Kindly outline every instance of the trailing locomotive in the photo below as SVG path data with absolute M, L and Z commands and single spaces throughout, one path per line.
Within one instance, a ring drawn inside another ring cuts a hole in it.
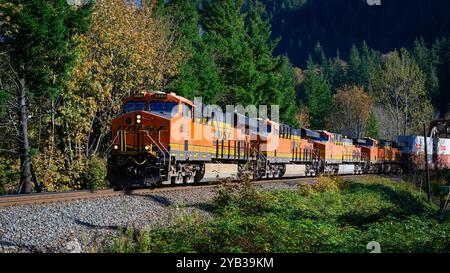
M 108 161 L 108 174 L 110 183 L 117 187 L 176 185 L 206 182 L 224 178 L 237 178 L 246 174 L 255 179 L 310 176 L 322 174 L 354 174 L 398 171 L 400 166 L 400 153 L 395 143 L 370 139 L 350 139 L 343 136 L 325 131 L 314 131 L 304 128 L 298 129 L 266 119 L 259 119 L 255 128 L 251 128 L 247 117 L 234 112 L 233 118 L 225 121 L 218 121 L 213 118 L 205 118 L 201 115 L 196 115 L 196 106 L 190 101 L 173 93 L 144 92 L 125 99 L 122 113 L 112 121 L 112 148 Z

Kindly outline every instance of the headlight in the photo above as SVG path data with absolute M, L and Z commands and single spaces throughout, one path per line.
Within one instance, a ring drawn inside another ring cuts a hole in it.
M 143 148 L 145 148 L 145 150 L 149 151 L 151 147 L 148 145 L 147 145 Z
M 119 147 L 118 145 L 114 145 L 113 147 L 116 151 L 117 149 L 118 151 Z
M 137 115 L 136 117 L 137 119 L 141 119 L 143 117 L 141 115 Z
M 137 118 L 136 123 L 140 124 L 142 122 L 139 118 L 138 120 Z

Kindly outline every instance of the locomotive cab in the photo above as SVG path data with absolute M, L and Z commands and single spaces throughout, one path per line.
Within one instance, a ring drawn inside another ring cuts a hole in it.
M 142 92 L 144 93 L 135 94 L 124 100 L 122 111 L 112 122 L 112 143 L 111 152 L 109 157 L 108 172 L 109 179 L 114 185 L 122 187 L 131 186 L 156 186 L 167 177 L 167 163 L 170 159 L 170 140 L 171 136 L 170 131 L 174 123 L 183 125 L 186 116 L 192 117 L 193 104 L 189 101 L 172 93 L 168 94 L 159 92 L 153 93 Z M 180 137 L 184 137 L 182 131 Z

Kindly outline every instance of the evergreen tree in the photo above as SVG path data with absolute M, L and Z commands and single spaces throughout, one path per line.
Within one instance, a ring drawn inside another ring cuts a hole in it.
M 2 11 L 0 15 L 1 27 L 0 40 L 1 48 L 5 49 L 7 55 L 10 62 L 11 73 L 15 74 L 16 92 L 16 99 L 19 103 L 18 122 L 20 129 L 20 140 L 18 145 L 20 149 L 21 171 L 20 186 L 23 193 L 30 193 L 32 188 L 31 183 L 31 166 L 30 147 L 28 127 L 28 107 L 31 97 L 40 102 L 49 98 L 53 103 L 62 89 L 76 58 L 76 40 L 72 38 L 78 33 L 87 30 L 91 4 L 77 8 L 70 6 L 66 0 L 56 0 L 52 1 L 40 0 L 19 0 L 17 1 L 2 1 Z
M 379 134 L 378 121 L 376 116 L 374 112 L 371 112 L 369 118 L 367 122 L 365 133 L 365 136 L 368 137 L 372 138 L 377 139 L 379 138 Z
M 302 101 L 304 105 L 308 108 L 311 119 L 311 129 L 325 129 L 325 122 L 327 119 L 329 114 L 332 110 L 332 99 L 331 92 L 329 84 L 317 67 L 310 59 L 308 62 L 307 69 L 305 72 L 305 80 L 302 87 Z
M 177 40 L 178 46 L 189 56 L 180 65 L 180 71 L 176 78 L 170 80 L 166 90 L 173 91 L 180 95 L 190 99 L 199 96 L 203 97 L 203 102 L 210 104 L 215 104 L 218 100 L 218 95 L 225 89 L 219 75 L 219 69 L 215 62 L 211 50 L 211 46 L 204 42 L 203 30 L 200 24 L 201 17 L 198 10 L 199 1 L 183 0 L 171 0 L 163 9 L 163 15 L 175 18 L 176 22 L 175 26 L 176 28 Z
M 246 14 L 240 11 L 245 0 L 223 0 L 207 2 L 204 9 L 202 24 L 205 30 L 205 41 L 210 45 L 214 60 L 218 66 L 220 71 L 220 79 L 224 86 L 224 90 L 221 93 L 218 101 L 221 106 L 241 104 L 245 105 L 254 104 L 258 101 L 255 96 L 259 81 L 256 66 L 253 60 L 253 52 L 250 46 L 245 22 Z
M 258 1 L 253 0 L 249 2 L 246 20 L 246 24 L 248 29 L 248 43 L 253 53 L 253 61 L 255 65 L 257 85 L 255 92 L 255 101 L 257 104 L 270 105 L 280 105 L 280 115 L 281 121 L 288 123 L 292 125 L 296 125 L 296 120 L 295 116 L 297 107 L 295 103 L 294 74 L 294 70 L 288 59 L 277 56 L 274 56 L 273 52 L 278 43 L 278 39 L 274 40 L 271 39 L 271 26 L 269 21 L 265 17 L 265 8 L 263 4 Z
M 369 49 L 369 48 L 366 42 L 364 41 L 361 47 L 361 64 L 359 68 L 359 80 L 358 84 L 363 87 L 364 87 L 365 90 L 368 90 L 371 81 L 376 70 L 376 68 L 379 64 L 379 58 L 375 52 L 374 50 Z
M 434 104 L 440 113 L 440 117 L 445 117 L 448 113 L 450 109 L 450 50 L 450 41 L 446 37 L 441 39 L 437 40 L 433 46 L 432 55 L 433 60 L 432 62 L 436 64 L 437 74 L 438 79 L 439 83 L 438 91 L 434 97 Z
M 203 100 L 216 103 L 222 106 L 239 104 L 246 105 L 252 104 L 257 105 L 279 105 L 282 110 L 281 117 L 282 121 L 292 124 L 296 123 L 295 114 L 297 105 L 288 102 L 285 98 L 291 98 L 295 102 L 295 92 L 293 80 L 293 69 L 288 60 L 279 56 L 274 56 L 273 52 L 278 43 L 277 39 L 271 40 L 271 25 L 266 17 L 265 8 L 259 1 L 254 0 L 245 2 L 241 1 L 224 0 L 222 1 L 206 2 L 202 9 L 200 22 L 203 27 L 204 34 L 200 36 L 199 42 L 194 38 L 193 44 L 201 44 L 194 48 L 193 56 L 181 73 L 180 78 L 174 82 L 174 87 L 183 90 L 182 94 L 202 93 L 202 95 L 211 94 L 212 99 Z M 204 87 L 211 83 L 208 77 L 204 77 L 205 83 L 203 87 L 199 77 L 210 74 L 218 77 L 213 77 L 214 88 L 199 92 L 192 89 Z M 193 37 L 191 30 L 191 34 L 185 36 Z M 192 63 L 197 66 L 193 69 Z M 218 97 L 212 97 L 215 93 Z M 198 48 L 202 49 L 199 54 Z
M 433 60 L 432 53 L 431 49 L 428 48 L 423 38 L 419 38 L 421 39 L 416 39 L 412 52 L 412 56 L 415 60 L 419 66 L 422 71 L 426 74 L 426 87 L 428 94 L 431 99 L 433 104 L 435 105 L 439 103 L 438 100 L 439 82 L 436 67 L 436 61 Z
M 332 88 L 332 93 L 334 94 L 341 88 L 348 84 L 349 80 L 348 79 L 348 66 L 346 62 L 340 58 L 338 53 L 336 58 L 326 60 L 321 66 L 320 69 L 327 80 L 330 84 Z
M 362 64 L 360 54 L 358 49 L 353 43 L 353 45 L 350 51 L 348 62 L 349 66 L 348 75 L 349 84 L 352 85 L 360 85 L 361 81 L 360 73 L 361 65 Z
M 313 58 L 314 62 L 319 64 L 321 65 L 325 65 L 327 61 L 327 59 L 324 52 L 322 45 L 321 46 L 320 42 L 317 42 L 317 43 L 314 48 L 313 54 Z
M 248 7 L 246 10 L 246 25 L 248 34 L 247 38 L 247 42 L 253 54 L 252 59 L 255 66 L 256 77 L 254 79 L 256 80 L 255 103 L 260 104 L 279 104 L 282 98 L 281 95 L 276 78 L 280 71 L 281 58 L 277 57 L 273 57 L 273 51 L 278 42 L 277 40 L 273 41 L 271 39 L 270 23 L 262 18 L 265 12 L 264 6 L 259 1 L 249 1 Z
M 281 90 L 280 115 L 281 121 L 288 124 L 292 126 L 300 126 L 296 117 L 298 107 L 296 103 L 295 78 L 295 73 L 292 65 L 287 57 L 282 57 L 281 73 L 279 76 L 279 83 L 280 81 L 279 89 Z

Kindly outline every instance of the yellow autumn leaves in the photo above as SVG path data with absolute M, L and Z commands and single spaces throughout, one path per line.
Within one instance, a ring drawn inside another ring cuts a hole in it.
M 37 173 L 41 177 L 45 174 L 45 187 L 50 190 L 57 190 L 82 187 L 80 177 L 89 170 L 87 164 L 91 157 L 104 157 L 101 151 L 105 151 L 109 142 L 111 120 L 120 110 L 122 100 L 132 92 L 140 89 L 153 90 L 161 90 L 168 78 L 176 76 L 179 62 L 183 57 L 183 53 L 174 44 L 173 26 L 169 17 L 156 15 L 155 1 L 143 1 L 140 6 L 121 0 L 97 0 L 94 7 L 89 30 L 86 34 L 76 37 L 79 43 L 77 50 L 78 57 L 61 97 L 62 102 L 57 110 L 57 124 L 63 146 L 60 150 L 53 152 L 53 160 L 52 169 L 46 168 L 50 151 L 46 151 L 44 156 L 34 157 Z
M 81 134 L 85 136 L 89 133 L 86 129 L 91 130 L 90 126 L 85 125 L 94 123 L 98 126 L 104 127 L 102 131 L 106 133 L 111 118 L 120 108 L 122 99 L 138 89 L 161 90 L 167 78 L 176 75 L 179 61 L 183 58 L 183 53 L 174 46 L 174 37 L 171 24 L 167 18 L 155 15 L 154 2 L 145 0 L 140 6 L 120 0 L 98 0 L 95 5 L 90 30 L 87 34 L 80 37 L 80 55 L 67 87 L 66 98 L 72 108 L 82 104 L 80 111 L 85 120 L 75 126 L 82 129 Z M 74 113 L 67 113 L 68 117 Z M 74 131 L 80 133 L 79 129 Z

